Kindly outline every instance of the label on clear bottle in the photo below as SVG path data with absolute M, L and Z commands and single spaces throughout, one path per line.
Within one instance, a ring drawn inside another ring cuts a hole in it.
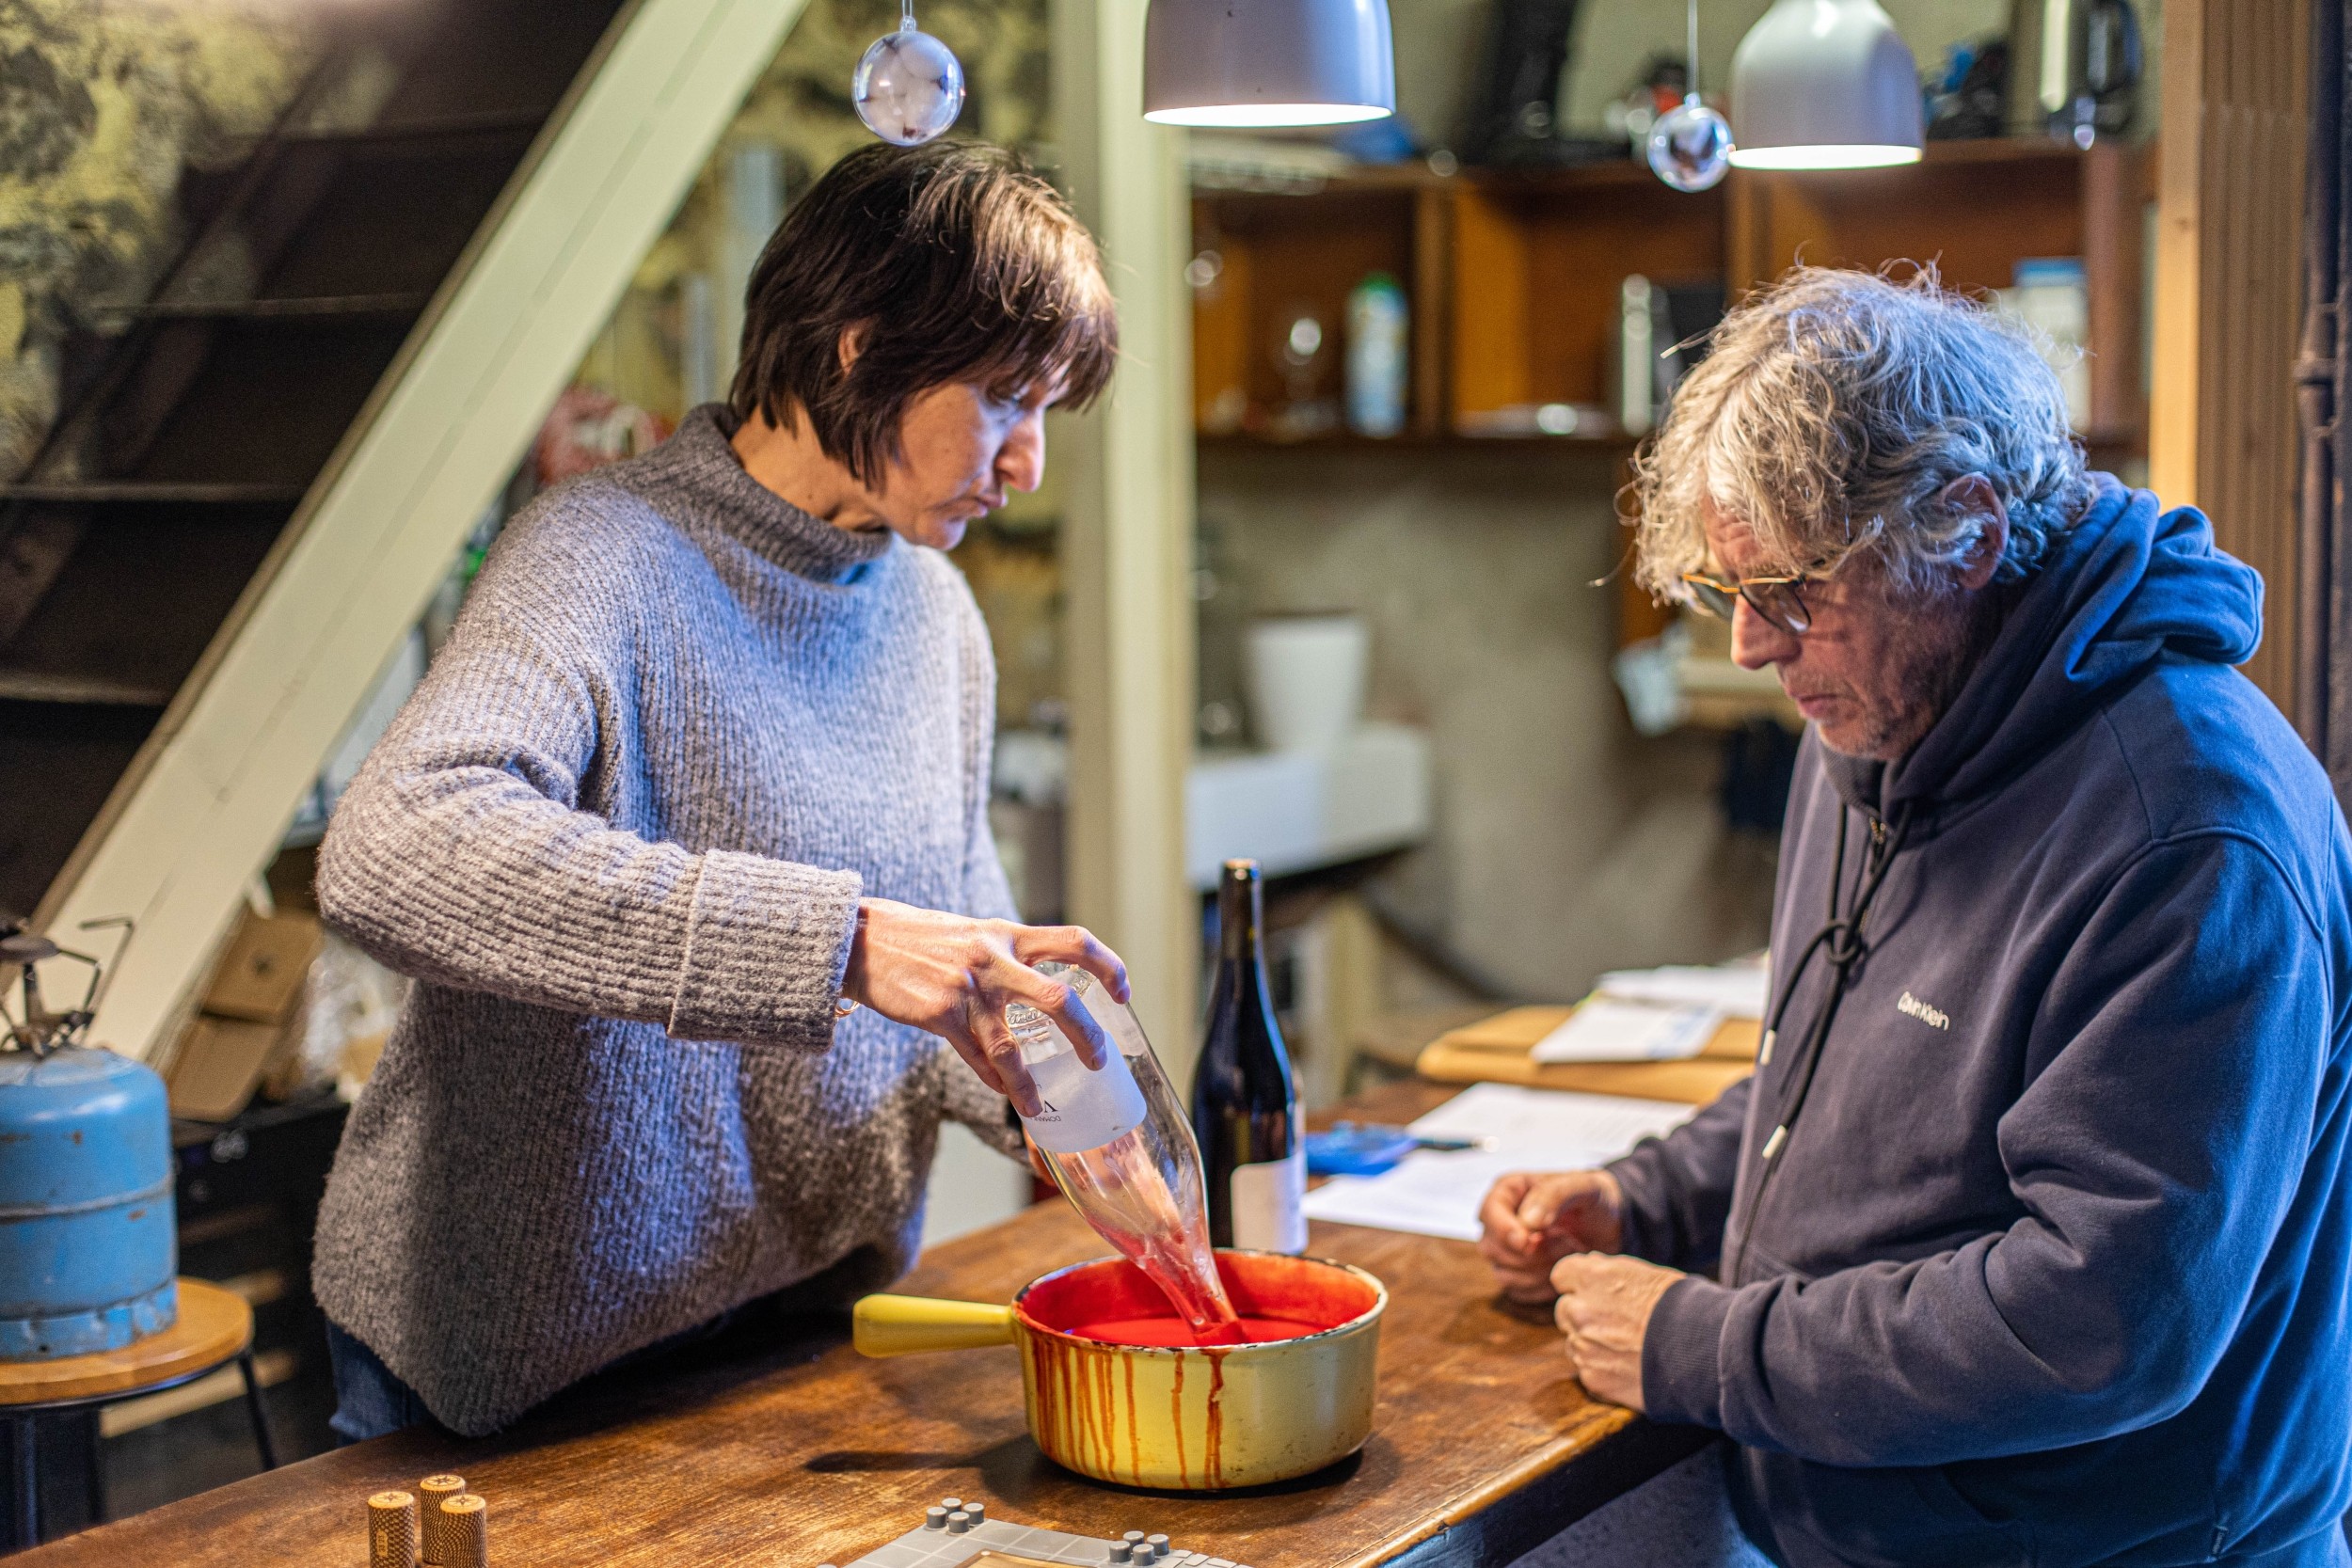
M 1235 1165 L 1230 1180 L 1232 1245 L 1241 1248 L 1295 1254 L 1304 1251 L 1309 1237 L 1303 1205 L 1308 1171 L 1303 1146 L 1283 1160 Z
M 1142 1094 L 1124 1055 L 1115 1048 L 1101 1069 L 1089 1069 L 1068 1044 L 1044 1059 L 1025 1063 L 1045 1108 L 1039 1117 L 1022 1118 L 1032 1139 L 1044 1150 L 1056 1153 L 1077 1153 L 1098 1148 L 1134 1130 L 1144 1119 L 1146 1109 Z

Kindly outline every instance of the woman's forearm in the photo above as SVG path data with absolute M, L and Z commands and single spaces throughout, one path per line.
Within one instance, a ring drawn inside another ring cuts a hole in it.
M 323 913 L 335 927 L 390 967 L 424 979 L 567 1010 L 661 1023 L 675 1037 L 756 1041 L 819 1051 L 828 1045 L 861 882 L 857 875 L 723 851 L 693 853 L 675 844 L 649 842 L 548 798 L 508 768 L 453 758 L 390 755 L 373 761 L 340 804 L 321 856 L 317 886 Z

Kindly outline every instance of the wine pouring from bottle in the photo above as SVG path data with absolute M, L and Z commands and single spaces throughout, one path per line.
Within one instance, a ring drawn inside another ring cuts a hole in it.
M 1200 1152 L 1173 1091 L 1132 1011 L 1112 999 L 1089 972 L 1050 960 L 1036 967 L 1072 989 L 1075 1004 L 1099 1024 L 1114 1047 L 1100 1069 L 1090 1068 L 1049 1016 L 1023 1003 L 1010 1006 L 1004 1015 L 1041 1102 L 1038 1116 L 1021 1118 L 1029 1140 L 1063 1194 L 1093 1228 L 1158 1286 L 1201 1344 L 1239 1343 L 1242 1336 L 1211 1252 Z
M 1233 859 L 1223 863 L 1218 885 L 1219 954 L 1205 1036 L 1192 1090 L 1193 1129 L 1200 1147 L 1207 1183 L 1210 1235 L 1215 1244 L 1296 1254 L 1304 1250 L 1308 1234 L 1302 1207 L 1307 1175 L 1303 1115 L 1288 1054 L 1275 1017 L 1263 952 L 1263 882 L 1258 862 Z

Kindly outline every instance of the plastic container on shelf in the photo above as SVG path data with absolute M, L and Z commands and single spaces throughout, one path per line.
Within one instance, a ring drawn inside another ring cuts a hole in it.
M 2062 385 L 2071 426 L 2079 433 L 2089 430 L 2091 420 L 2091 379 L 2088 350 L 2090 332 L 2089 286 L 2085 264 L 2079 258 L 2034 258 L 2016 263 L 2013 287 L 1994 292 L 2000 309 L 2032 326 L 2040 336 L 2045 358 Z
M 1407 377 L 1407 303 L 1400 284 L 1387 273 L 1375 272 L 1359 283 L 1346 299 L 1345 410 L 1349 428 L 1360 436 L 1391 438 L 1405 429 Z

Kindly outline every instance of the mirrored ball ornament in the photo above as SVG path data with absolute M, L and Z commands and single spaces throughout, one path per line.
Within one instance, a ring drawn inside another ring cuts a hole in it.
M 941 40 L 908 24 L 876 40 L 863 55 L 853 78 L 852 95 L 859 117 L 875 135 L 897 145 L 911 146 L 930 141 L 951 128 L 960 114 L 965 96 L 964 77 L 957 56 Z
M 1702 192 L 1719 183 L 1728 171 L 1734 143 L 1730 127 L 1723 116 L 1692 95 L 1656 119 L 1647 138 L 1647 156 L 1651 168 L 1664 183 L 1681 192 Z

